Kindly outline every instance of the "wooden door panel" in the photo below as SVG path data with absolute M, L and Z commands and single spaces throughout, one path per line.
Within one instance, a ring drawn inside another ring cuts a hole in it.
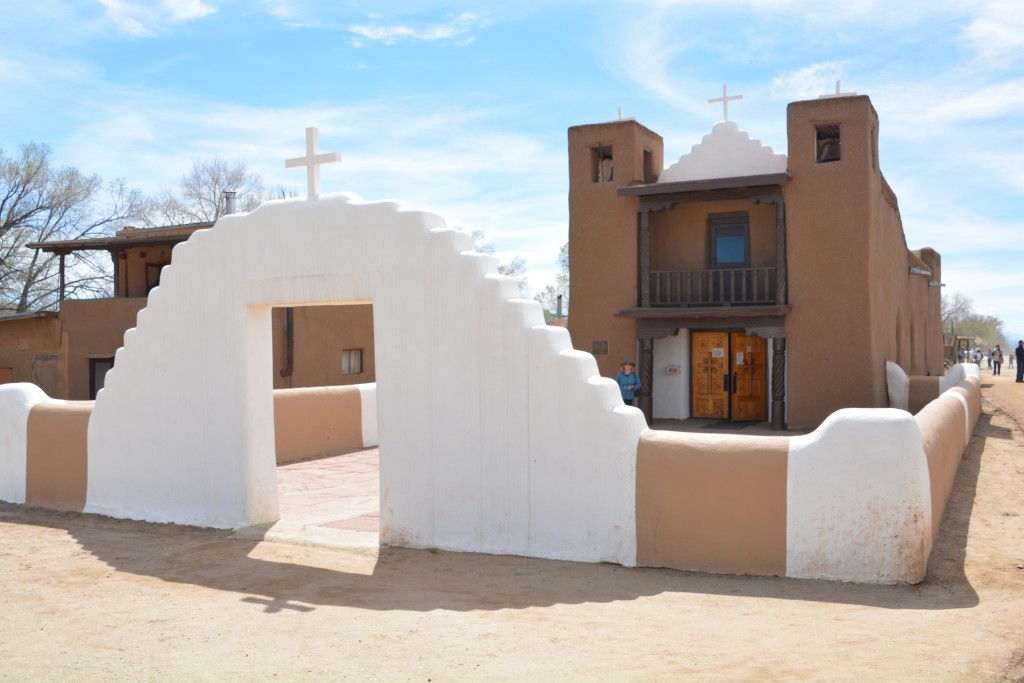
M 728 351 L 729 339 L 728 333 L 712 332 L 708 333 L 694 333 L 692 337 L 692 370 L 693 402 L 692 418 L 729 418 L 729 393 L 724 386 L 726 376 L 728 372 L 729 355 Z
M 765 339 L 752 335 L 734 332 L 731 336 L 731 371 L 734 376 L 733 382 L 734 390 L 730 396 L 731 419 L 735 421 L 762 421 L 767 419 L 766 351 L 767 347 Z

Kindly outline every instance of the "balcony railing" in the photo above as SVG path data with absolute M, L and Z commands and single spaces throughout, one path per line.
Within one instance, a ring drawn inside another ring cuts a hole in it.
M 767 305 L 776 303 L 776 268 L 765 268 L 725 269 L 686 271 L 651 271 L 650 300 L 651 306 L 663 307 L 713 306 Z

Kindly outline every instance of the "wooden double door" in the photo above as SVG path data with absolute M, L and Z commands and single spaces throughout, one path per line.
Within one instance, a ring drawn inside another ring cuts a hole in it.
M 691 339 L 692 417 L 728 419 L 734 421 L 762 421 L 767 419 L 767 346 L 765 338 L 734 332 L 694 332 Z

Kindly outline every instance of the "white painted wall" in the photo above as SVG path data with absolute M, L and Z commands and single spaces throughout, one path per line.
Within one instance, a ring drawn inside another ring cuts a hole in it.
M 688 330 L 680 329 L 677 335 L 654 340 L 653 395 L 654 419 L 688 419 L 690 414 L 691 371 L 689 336 Z M 670 365 L 679 367 L 679 374 L 670 375 L 665 371 Z
M 0 500 L 20 504 L 26 501 L 27 456 L 27 423 L 32 407 L 38 403 L 56 401 L 47 396 L 44 391 L 35 384 L 27 383 L 8 383 L 0 385 Z
M 366 383 L 356 385 L 360 393 L 361 405 L 361 423 L 362 441 L 364 448 L 379 446 L 378 425 L 376 383 Z
M 678 162 L 672 165 L 660 174 L 658 181 L 662 183 L 781 173 L 786 173 L 787 157 L 783 154 L 776 154 L 770 146 L 763 145 L 759 140 L 753 139 L 733 121 L 724 121 L 716 124 L 710 133 L 704 136 L 701 143 L 693 146 L 690 152 L 681 156 Z
M 592 356 L 572 350 L 566 329 L 544 326 L 539 303 L 519 300 L 515 282 L 497 274 L 494 258 L 474 252 L 469 236 L 446 228 L 441 218 L 393 203 L 366 203 L 351 194 L 269 202 L 250 214 L 229 215 L 175 248 L 174 258 L 125 341 L 99 395 L 89 428 L 89 472 L 86 511 L 153 521 L 234 527 L 277 519 L 271 374 L 270 307 L 374 301 L 377 412 L 381 455 L 381 538 L 399 545 L 635 564 L 635 450 L 645 424 L 639 409 L 623 407 L 614 381 L 600 377 Z
M 797 578 L 820 578 L 873 583 L 917 582 L 923 579 L 931 546 L 931 496 L 928 466 L 916 420 L 907 411 L 888 409 L 844 409 L 830 415 L 814 433 L 791 438 L 787 479 L 787 576 Z

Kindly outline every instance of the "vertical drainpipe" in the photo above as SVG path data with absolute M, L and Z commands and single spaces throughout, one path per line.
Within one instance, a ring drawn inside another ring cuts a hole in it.
M 286 307 L 286 353 L 285 366 L 280 373 L 282 377 L 289 377 L 293 374 L 294 354 L 294 307 Z

